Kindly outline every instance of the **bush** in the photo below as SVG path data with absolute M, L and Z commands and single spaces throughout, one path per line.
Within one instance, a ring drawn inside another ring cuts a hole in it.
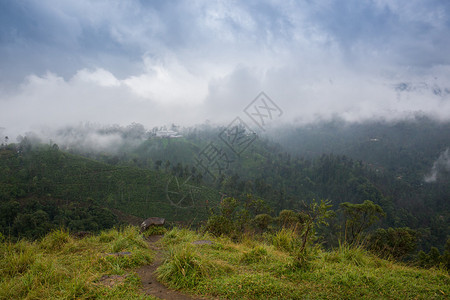
M 297 224 L 299 221 L 299 214 L 291 210 L 287 210 L 285 209 L 280 212 L 278 217 L 277 220 L 278 224 L 282 227 L 287 228 L 294 228 Z
M 272 221 L 273 220 L 271 216 L 267 214 L 260 214 L 256 216 L 255 217 L 253 221 L 253 222 L 256 228 L 262 231 L 263 231 L 267 230 L 269 225 Z
M 390 228 L 386 229 L 378 228 L 374 233 L 369 236 L 368 243 L 368 249 L 374 253 L 382 257 L 391 257 L 395 259 L 400 259 L 404 257 L 408 254 L 412 252 L 417 246 L 418 236 L 417 232 L 407 227 L 402 228 Z
M 230 235 L 234 230 L 234 226 L 232 221 L 229 219 L 221 215 L 212 215 L 208 220 L 206 226 L 206 230 L 216 236 L 226 235 Z

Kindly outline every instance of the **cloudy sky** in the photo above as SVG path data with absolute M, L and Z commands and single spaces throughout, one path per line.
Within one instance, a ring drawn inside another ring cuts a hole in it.
M 450 2 L 446 0 L 401 0 L 239 1 L 172 1 L 2 0 L 0 5 L 0 127 L 3 133 L 12 135 L 30 130 L 86 123 L 126 125 L 136 121 L 148 127 L 173 123 L 186 125 L 202 123 L 206 120 L 228 123 L 237 116 L 243 116 L 243 109 L 263 90 L 283 111 L 283 121 L 302 123 L 339 117 L 351 121 L 406 118 L 418 113 L 442 120 L 450 120 Z

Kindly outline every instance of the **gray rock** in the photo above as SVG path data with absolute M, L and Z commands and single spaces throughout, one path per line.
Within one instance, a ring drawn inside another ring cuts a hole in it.
M 146 230 L 151 226 L 162 226 L 165 224 L 165 220 L 164 218 L 156 217 L 151 217 L 142 222 L 142 223 L 140 227 L 142 232 Z

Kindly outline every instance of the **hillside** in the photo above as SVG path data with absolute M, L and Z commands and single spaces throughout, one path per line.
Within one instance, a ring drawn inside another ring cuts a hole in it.
M 324 243 L 329 247 L 338 245 L 340 237 L 345 229 L 339 204 L 346 202 L 360 203 L 368 199 L 381 207 L 387 215 L 369 230 L 408 227 L 418 232 L 418 250 L 429 252 L 433 246 L 442 251 L 450 233 L 450 192 L 448 162 L 449 125 L 419 118 L 395 123 L 374 123 L 354 124 L 335 122 L 281 129 L 277 132 L 259 136 L 240 154 L 233 153 L 220 137 L 225 127 L 205 126 L 180 129 L 183 138 L 159 138 L 139 124 L 122 128 L 69 128 L 59 132 L 68 144 L 43 145 L 25 136 L 18 144 L 2 145 L 0 183 L 3 233 L 31 237 L 41 235 L 57 225 L 63 225 L 73 230 L 96 230 L 117 224 L 117 215 L 126 221 L 132 215 L 142 218 L 157 214 L 171 221 L 183 221 L 197 224 L 205 221 L 223 195 L 234 197 L 254 216 L 263 213 L 275 216 L 284 209 L 299 211 L 314 199 L 329 199 L 338 214 L 324 236 Z M 198 159 L 208 145 L 215 145 L 229 161 L 213 172 L 214 179 L 198 163 Z M 118 141 L 108 146 L 91 142 L 94 135 L 98 141 Z M 53 224 L 47 228 L 30 228 L 43 221 Z M 22 215 L 18 218 L 20 208 Z
M 178 178 L 168 173 L 134 167 L 110 165 L 60 151 L 56 145 L 52 146 L 41 145 L 37 146 L 10 145 L 0 151 L 0 213 L 3 217 L 0 224 L 4 235 L 11 235 L 33 237 L 41 235 L 56 226 L 65 226 L 72 230 L 95 230 L 111 227 L 117 224 L 116 216 L 110 212 L 113 208 L 123 213 L 145 218 L 152 216 L 163 216 L 169 221 L 185 221 L 190 223 L 207 218 L 208 211 L 207 204 L 214 205 L 221 197 L 212 189 L 197 184 L 187 178 Z

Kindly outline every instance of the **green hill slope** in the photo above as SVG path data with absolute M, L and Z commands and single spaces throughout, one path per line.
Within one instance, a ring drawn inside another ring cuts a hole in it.
M 209 188 L 197 185 L 189 178 L 178 178 L 159 171 L 109 165 L 59 151 L 56 146 L 40 146 L 34 149 L 24 149 L 13 144 L 0 151 L 0 213 L 4 216 L 2 224 L 3 234 L 11 234 L 11 228 L 29 227 L 34 223 L 48 222 L 59 225 L 65 225 L 76 230 L 103 228 L 113 225 L 113 221 L 95 226 L 81 225 L 76 223 L 91 216 L 86 216 L 97 209 L 102 216 L 90 221 L 97 222 L 111 218 L 111 212 L 104 208 L 115 208 L 125 213 L 145 218 L 152 216 L 163 216 L 169 221 L 193 221 L 206 218 L 208 211 L 208 205 L 214 205 L 220 198 L 217 192 Z M 18 226 L 14 226 L 17 221 L 23 222 Z M 29 214 L 23 217 L 25 211 Z M 36 215 L 37 210 L 40 214 Z

